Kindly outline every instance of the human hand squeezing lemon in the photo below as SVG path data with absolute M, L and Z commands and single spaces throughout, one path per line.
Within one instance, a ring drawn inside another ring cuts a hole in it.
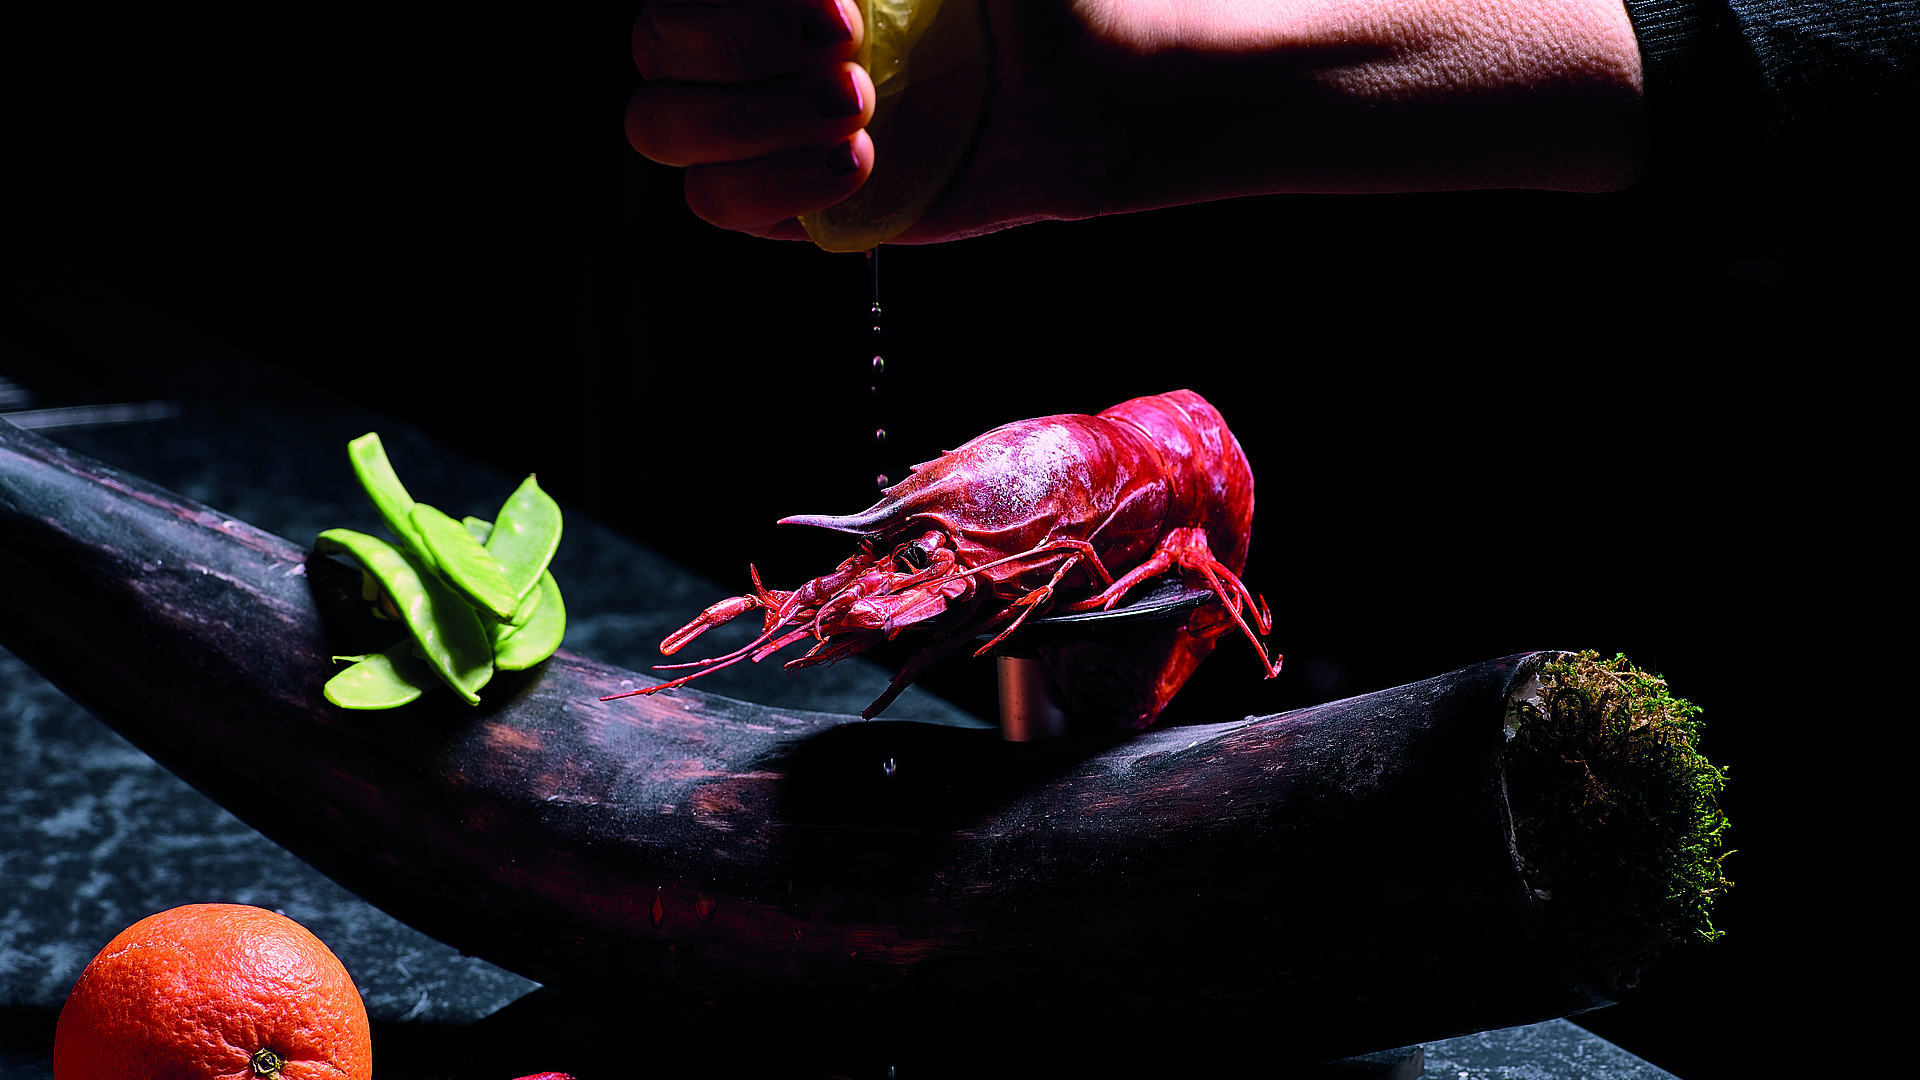
M 646 83 L 630 102 L 625 127 L 636 150 L 660 163 L 687 167 L 686 200 L 699 216 L 722 227 L 767 237 L 814 240 L 831 251 L 955 239 L 1040 220 L 1073 219 L 1265 193 L 1411 191 L 1512 187 L 1597 191 L 1629 185 L 1644 162 L 1641 54 L 1621 0 L 1393 0 L 1358 5 L 1286 0 L 648 0 L 634 24 L 633 53 Z

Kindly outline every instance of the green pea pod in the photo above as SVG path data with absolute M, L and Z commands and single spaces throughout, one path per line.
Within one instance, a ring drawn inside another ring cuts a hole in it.
M 354 556 L 379 582 L 403 618 L 433 672 L 471 704 L 478 704 L 477 692 L 492 677 L 492 647 L 478 615 L 465 599 L 420 564 L 418 558 L 383 540 L 351 530 L 331 529 L 319 534 L 315 550 L 323 554 L 341 552 Z
M 497 558 L 518 600 L 537 594 L 535 589 L 559 545 L 562 529 L 562 515 L 557 503 L 539 488 L 534 475 L 529 475 L 503 505 L 490 536 L 485 542 L 488 550 Z
M 539 582 L 540 604 L 526 625 L 515 628 L 496 644 L 495 665 L 504 670 L 521 670 L 532 666 L 551 656 L 561 643 L 565 633 L 565 611 L 559 588 L 550 573 L 543 571 Z
M 526 624 L 540 605 L 542 590 L 534 589 L 521 598 L 510 620 L 505 621 L 483 617 L 483 621 L 495 645 L 496 654 L 501 641 L 515 629 Z M 485 544 L 494 527 L 491 522 L 469 516 L 463 519 L 463 524 L 476 541 Z
M 500 620 L 485 612 L 480 613 L 482 624 L 488 635 L 496 657 L 496 667 L 507 639 L 531 621 L 541 606 L 543 589 L 534 589 L 520 605 L 511 620 Z
M 511 619 L 518 602 L 518 594 L 510 588 L 500 562 L 457 521 L 428 504 L 416 503 L 411 512 L 412 522 L 432 555 L 442 577 L 475 604 L 502 619 Z
M 412 655 L 413 641 L 410 637 L 382 652 L 367 656 L 326 682 L 323 692 L 328 701 L 342 708 L 361 710 L 390 709 L 409 703 L 440 683 L 432 668 Z
M 389 530 L 402 540 L 404 546 L 429 566 L 433 567 L 433 557 L 412 522 L 411 513 L 415 503 L 399 480 L 386 455 L 378 433 L 371 432 L 348 443 L 350 461 L 359 480 Z

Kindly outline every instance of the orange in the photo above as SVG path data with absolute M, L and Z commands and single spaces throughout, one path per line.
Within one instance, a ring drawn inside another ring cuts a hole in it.
M 59 1016 L 53 1062 L 54 1080 L 371 1080 L 371 1038 L 366 1009 L 348 972 L 325 944 L 293 920 L 257 907 L 222 904 L 181 906 L 141 920 L 114 938 L 83 971 Z

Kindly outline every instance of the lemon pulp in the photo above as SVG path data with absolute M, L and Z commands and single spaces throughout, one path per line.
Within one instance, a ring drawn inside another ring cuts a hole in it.
M 868 132 L 875 145 L 875 165 L 865 184 L 846 200 L 799 218 L 810 238 L 824 250 L 865 251 L 899 234 L 919 218 L 964 160 L 985 105 L 989 83 L 988 42 L 979 0 L 861 0 L 867 33 L 858 60 L 871 76 L 878 98 Z

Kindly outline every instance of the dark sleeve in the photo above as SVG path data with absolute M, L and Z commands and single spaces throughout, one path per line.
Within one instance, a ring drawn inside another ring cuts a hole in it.
M 1778 217 L 1783 203 L 1805 212 L 1794 228 L 1836 227 L 1873 203 L 1905 203 L 1902 177 L 1914 116 L 1920 7 L 1907 0 L 1625 0 L 1643 58 L 1650 143 L 1645 183 L 1679 216 L 1700 215 L 1698 219 Z

